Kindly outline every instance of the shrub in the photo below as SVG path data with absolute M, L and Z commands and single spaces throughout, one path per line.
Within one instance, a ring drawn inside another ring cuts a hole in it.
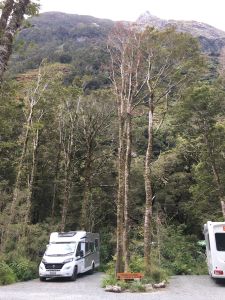
M 184 234 L 185 226 L 177 226 L 179 227 L 171 226 L 167 226 L 169 227 L 162 230 L 161 245 L 161 263 L 162 267 L 170 271 L 171 274 L 179 275 L 184 274 L 207 274 L 207 269 L 204 255 L 200 249 L 195 236 L 187 235 Z
M 129 286 L 129 290 L 132 292 L 145 292 L 145 287 L 141 281 L 134 281 L 130 283 Z
M 1 261 L 0 264 L 0 285 L 4 285 L 9 284 L 16 282 L 16 276 L 11 268 L 3 261 Z
M 164 281 L 168 281 L 168 272 L 166 270 L 159 267 L 154 266 L 152 267 L 151 276 L 151 282 L 154 283 L 158 283 Z
M 118 283 L 116 278 L 114 277 L 116 276 L 110 275 L 106 275 L 103 279 L 102 283 L 102 287 L 104 288 L 108 285 L 117 285 L 117 283 Z
M 36 264 L 23 257 L 21 257 L 14 261 L 9 264 L 10 267 L 13 271 L 19 281 L 26 281 L 34 278 L 37 277 L 37 268 Z
M 129 266 L 130 267 L 130 271 L 133 272 L 142 272 L 143 274 L 144 270 L 144 261 L 143 257 L 142 257 L 138 255 L 133 255 L 131 258 Z

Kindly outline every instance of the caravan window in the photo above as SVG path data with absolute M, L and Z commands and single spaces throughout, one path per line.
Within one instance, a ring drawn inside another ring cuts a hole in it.
M 225 233 L 215 233 L 216 245 L 218 251 L 225 251 Z

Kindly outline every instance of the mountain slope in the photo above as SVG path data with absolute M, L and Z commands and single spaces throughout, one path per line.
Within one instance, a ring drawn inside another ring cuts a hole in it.
M 69 63 L 72 62 L 80 71 L 78 72 L 89 71 L 84 69 L 89 61 L 90 65 L 90 73 L 97 71 L 100 66 L 100 59 L 104 61 L 104 54 L 105 42 L 108 34 L 114 23 L 109 20 L 99 19 L 89 16 L 74 15 L 56 12 L 47 12 L 49 13 L 44 13 L 30 19 L 31 27 L 25 29 L 21 31 L 15 44 L 15 50 L 10 65 L 12 74 L 13 73 L 23 72 L 24 70 L 38 67 L 43 58 L 47 58 L 51 62 Z
M 202 47 L 203 51 L 212 56 L 218 56 L 221 50 L 225 45 L 225 32 L 207 24 L 201 22 L 193 21 L 185 21 L 167 20 L 163 20 L 151 14 L 147 11 L 136 20 L 138 24 L 143 27 L 148 26 L 153 26 L 160 29 L 171 26 L 175 26 L 178 31 L 187 32 L 198 38 Z
M 57 12 L 48 12 L 30 19 L 31 27 L 25 29 L 21 31 L 15 44 L 15 49 L 11 60 L 10 67 L 11 74 L 16 74 L 29 69 L 37 68 L 42 60 L 45 58 L 50 62 L 71 63 L 73 67 L 73 76 L 92 75 L 99 74 L 100 67 L 105 64 L 107 60 L 106 42 L 108 34 L 115 24 L 112 20 L 93 18 L 95 17 L 69 14 Z M 197 37 L 201 44 L 202 50 L 216 60 L 225 44 L 225 32 L 206 24 L 193 21 L 185 21 L 163 20 L 147 12 L 138 18 L 137 22 L 141 27 L 148 26 L 153 26 L 157 28 L 162 29 L 168 26 L 176 26 L 178 31 L 188 32 Z

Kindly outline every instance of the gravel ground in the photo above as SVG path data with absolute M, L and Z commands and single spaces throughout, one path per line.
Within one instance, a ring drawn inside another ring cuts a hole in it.
M 102 273 L 96 273 L 92 275 L 85 275 L 79 276 L 75 282 L 71 282 L 64 280 L 58 280 L 43 282 L 36 280 L 0 287 L 0 300 L 77 300 L 81 299 L 88 300 L 97 300 L 101 299 L 114 300 L 146 300 L 204 300 L 225 300 L 225 283 L 216 283 L 207 276 L 176 276 L 170 279 L 170 283 L 167 288 L 151 293 L 120 293 L 122 294 L 107 293 L 100 287 L 101 283 Z

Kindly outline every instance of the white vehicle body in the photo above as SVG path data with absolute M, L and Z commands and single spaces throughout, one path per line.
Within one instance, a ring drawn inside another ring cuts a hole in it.
M 214 222 L 208 221 L 204 226 L 204 233 L 206 244 L 206 250 L 207 262 L 209 274 L 211 276 L 214 278 L 225 278 L 225 222 Z
M 93 272 L 94 269 L 99 266 L 100 262 L 99 253 L 99 233 L 91 233 L 84 231 L 73 231 L 69 232 L 53 232 L 50 236 L 50 240 L 41 262 L 39 266 L 39 277 L 42 282 L 47 278 L 62 277 L 68 277 L 75 281 L 77 274 L 86 272 L 88 271 Z

